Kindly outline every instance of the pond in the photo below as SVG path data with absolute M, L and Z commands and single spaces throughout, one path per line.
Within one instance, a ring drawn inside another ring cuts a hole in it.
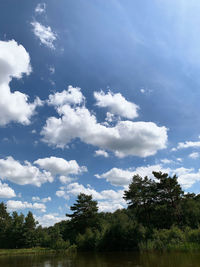
M 125 252 L 117 252 L 113 253 L 79 253 L 73 256 L 50 255 L 34 256 L 36 255 L 18 256 L 0 256 L 0 266 L 3 267 L 128 267 L 130 266 L 141 267 L 200 267 L 200 253 L 147 253 Z

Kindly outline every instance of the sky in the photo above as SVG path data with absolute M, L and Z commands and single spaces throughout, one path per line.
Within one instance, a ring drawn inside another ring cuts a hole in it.
M 36 0 L 26 1 L 1 0 L 0 5 L 0 200 L 5 202 L 9 211 L 21 212 L 25 214 L 30 210 L 41 225 L 48 226 L 65 219 L 65 214 L 70 212 L 70 207 L 75 201 L 79 193 L 91 194 L 98 203 L 99 211 L 112 212 L 127 206 L 122 196 L 135 174 L 152 177 L 152 171 L 160 171 L 178 175 L 178 180 L 185 192 L 200 193 L 200 171 L 199 167 L 200 151 L 200 18 L 200 2 L 196 0 L 143 1 L 121 0 L 50 0 L 42 2 Z

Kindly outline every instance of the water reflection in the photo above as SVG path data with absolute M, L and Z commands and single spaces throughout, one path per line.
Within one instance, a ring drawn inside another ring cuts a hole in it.
M 116 253 L 80 253 L 72 257 L 60 255 L 38 256 L 24 256 L 0 257 L 0 266 L 3 267 L 122 267 L 126 266 L 141 267 L 200 267 L 200 253 L 136 253 L 132 252 L 126 253 Z

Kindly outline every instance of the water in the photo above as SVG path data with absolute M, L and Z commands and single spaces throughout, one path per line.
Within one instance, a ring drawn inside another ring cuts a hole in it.
M 28 255 L 26 256 L 0 256 L 0 267 L 128 267 L 130 266 L 139 267 L 200 267 L 200 253 L 136 253 L 131 252 L 125 253 L 126 252 L 121 253 L 115 252 L 117 253 L 80 253 L 73 257 L 49 255 L 37 256 Z

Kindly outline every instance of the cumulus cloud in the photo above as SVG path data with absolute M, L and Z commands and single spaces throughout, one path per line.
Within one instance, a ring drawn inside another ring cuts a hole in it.
M 62 106 L 66 104 L 77 104 L 79 105 L 84 102 L 85 98 L 82 93 L 80 88 L 76 87 L 68 86 L 68 90 L 63 90 L 61 93 L 57 92 L 54 94 L 49 95 L 48 105 L 52 105 L 57 107 Z
M 117 168 L 113 168 L 107 172 L 106 172 L 102 174 L 101 175 L 97 174 L 95 176 L 100 179 L 103 178 L 108 182 L 115 186 L 126 186 L 130 184 L 133 176 L 138 174 L 139 175 L 143 177 L 147 176 L 151 178 L 153 178 L 152 172 L 155 171 L 161 171 L 165 173 L 166 173 L 170 172 L 170 168 L 163 168 L 162 165 L 161 165 L 157 164 L 159 165 L 154 165 L 138 167 L 134 170 L 125 170 Z
M 62 216 L 57 213 L 48 213 L 50 214 L 45 214 L 42 216 L 35 216 L 35 218 L 39 223 L 41 225 L 44 227 L 46 227 L 53 226 L 54 224 L 59 222 L 63 220 L 66 220 L 67 218 L 66 216 Z
M 31 164 L 30 162 L 26 161 L 22 164 L 18 161 L 11 157 L 7 157 L 6 159 L 0 159 L 0 171 L 1 177 L 2 179 L 6 179 L 14 183 L 21 185 L 31 184 L 39 187 L 42 184 L 46 182 L 52 182 L 53 180 L 51 173 L 44 170 L 40 170 L 36 167 L 32 165 Z
M 111 183 L 112 185 L 119 186 L 124 186 L 129 184 L 130 183 L 133 176 L 133 171 L 125 170 L 117 168 L 112 168 L 112 169 L 107 172 L 106 172 L 100 175 L 98 174 L 95 175 L 98 179 L 102 178 L 106 179 L 106 181 Z
M 188 141 L 184 142 L 179 142 L 177 148 L 177 149 L 190 148 L 196 148 L 200 147 L 200 141 Z
M 64 101 L 65 104 L 62 104 L 62 100 L 58 100 L 59 104 L 56 109 L 60 117 L 51 117 L 46 120 L 46 124 L 41 131 L 43 138 L 42 140 L 50 145 L 62 148 L 66 147 L 72 140 L 78 138 L 85 143 L 93 145 L 105 150 L 109 150 L 114 152 L 117 157 L 124 157 L 130 155 L 145 157 L 155 154 L 159 149 L 163 149 L 166 147 L 167 137 L 167 131 L 166 127 L 160 127 L 152 122 L 145 122 L 141 121 L 137 122 L 127 121 L 118 121 L 115 126 L 107 126 L 102 123 L 98 123 L 96 117 L 86 108 L 84 104 L 80 106 L 74 105 L 72 106 Z
M 118 209 L 122 209 L 124 208 L 124 204 L 123 206 L 122 204 L 108 201 L 102 201 L 98 203 L 99 212 L 113 212 Z
M 71 182 L 76 179 L 73 177 L 74 178 L 66 176 L 62 175 L 59 177 L 60 182 L 64 184 L 66 184 Z
M 59 178 L 62 183 L 67 183 L 72 181 L 72 178 L 68 176 L 71 175 L 77 175 L 87 171 L 87 167 L 85 166 L 79 166 L 76 160 L 72 160 L 68 161 L 62 158 L 54 157 L 50 157 L 48 158 L 44 158 L 36 160 L 34 163 L 40 166 L 40 168 L 44 169 L 48 171 L 53 175 L 51 176 L 60 175 L 60 178 Z
M 95 156 L 102 156 L 106 158 L 110 157 L 109 156 L 109 155 L 106 151 L 102 150 L 96 150 L 95 152 Z
M 57 38 L 56 33 L 53 32 L 50 26 L 45 27 L 45 26 L 40 23 L 36 21 L 35 21 L 30 24 L 33 26 L 33 31 L 36 37 L 39 38 L 40 42 L 44 45 L 52 49 L 55 49 L 54 42 Z
M 59 178 L 62 183 L 68 183 L 75 179 L 74 177 L 69 177 L 69 175 L 77 175 L 87 171 L 87 167 L 83 166 L 79 166 L 75 160 L 66 161 L 65 159 L 56 157 L 42 158 L 37 160 L 32 164 L 26 160 L 22 163 L 14 159 L 14 158 L 10 156 L 4 159 L 0 159 L 0 167 L 1 179 L 5 180 L 5 179 L 17 184 L 24 185 L 28 184 L 35 185 L 39 187 L 44 183 L 49 182 L 53 182 L 55 176 L 57 175 L 61 176 Z M 41 199 L 38 197 L 33 197 L 33 201 L 37 201 L 46 202 L 51 200 L 50 197 L 45 198 Z
M 9 84 L 13 78 L 21 79 L 24 74 L 29 75 L 31 71 L 30 59 L 29 55 L 25 49 L 22 45 L 18 45 L 16 41 L 12 40 L 10 41 L 0 41 L 0 90 L 1 94 L 0 101 L 0 125 L 3 126 L 13 121 L 24 124 L 30 124 L 30 118 L 35 112 L 36 107 L 43 104 L 38 97 L 33 103 L 28 103 L 28 96 L 18 91 L 11 92 Z
M 36 6 L 35 11 L 35 13 L 41 14 L 46 12 L 46 4 L 44 3 L 40 3 Z
M 178 181 L 182 186 L 184 189 L 188 189 L 193 186 L 196 182 L 200 182 L 200 168 L 199 170 L 195 172 L 193 168 L 186 168 L 182 167 L 172 171 L 178 175 Z
M 5 183 L 2 183 L 0 180 L 0 198 L 11 198 L 16 197 L 16 195 L 14 191 L 11 187 L 7 186 L 9 185 Z
M 189 156 L 190 158 L 195 159 L 199 158 L 199 153 L 197 152 L 192 152 L 194 153 L 190 153 Z
M 152 173 L 154 171 L 158 172 L 167 173 L 170 175 L 174 175 L 176 174 L 178 178 L 178 181 L 183 188 L 184 190 L 188 189 L 193 186 L 196 182 L 200 182 L 200 168 L 197 172 L 192 168 L 186 168 L 182 167 L 173 169 L 168 167 L 169 168 L 164 168 L 162 164 L 156 164 L 158 165 L 154 165 L 144 166 L 138 167 L 132 171 L 130 170 L 126 170 L 115 168 L 113 168 L 107 172 L 104 173 L 100 175 L 98 173 L 96 176 L 97 178 L 106 179 L 106 181 L 110 183 L 115 186 L 124 186 L 125 188 L 131 183 L 132 179 L 133 176 L 138 174 L 142 177 L 148 176 L 149 178 L 154 179 L 154 177 Z
M 11 200 L 7 201 L 7 207 L 9 211 L 17 210 L 30 209 L 40 210 L 41 212 L 45 212 L 46 210 L 46 206 L 44 204 L 40 203 L 34 203 L 34 204 L 24 201 L 26 202 L 18 201 Z
M 102 91 L 98 92 L 94 92 L 94 96 L 97 102 L 96 103 L 97 106 L 102 107 L 107 107 L 109 111 L 113 114 L 121 116 L 125 118 L 132 119 L 138 117 L 138 112 L 139 107 L 135 104 L 126 100 L 120 93 L 115 94 L 110 91 L 106 94 Z
M 94 199 L 98 200 L 99 211 L 113 211 L 119 208 L 124 208 L 126 204 L 126 203 L 123 198 L 124 191 L 122 190 L 114 191 L 116 190 L 103 190 L 99 192 L 89 186 L 89 184 L 86 188 L 84 185 L 77 183 L 72 183 L 64 187 L 66 188 L 62 187 L 56 193 L 57 197 L 62 197 L 66 199 L 69 199 L 70 195 L 72 195 L 76 196 L 81 193 L 87 194 L 88 195 L 92 195 Z

